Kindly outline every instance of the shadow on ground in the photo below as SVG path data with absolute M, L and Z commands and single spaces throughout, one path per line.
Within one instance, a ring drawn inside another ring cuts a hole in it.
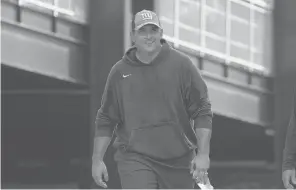
M 218 189 L 277 189 L 278 187 L 277 188 L 276 172 L 272 170 L 262 169 L 213 169 L 210 173 L 210 177 L 215 188 Z

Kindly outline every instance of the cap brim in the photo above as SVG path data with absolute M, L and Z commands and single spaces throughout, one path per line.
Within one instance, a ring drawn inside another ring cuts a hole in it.
M 154 22 L 147 22 L 145 23 L 144 23 L 136 27 L 135 26 L 135 30 L 137 30 L 146 25 L 150 25 L 149 24 L 157 26 L 159 28 L 161 28 L 159 24 L 157 24 Z

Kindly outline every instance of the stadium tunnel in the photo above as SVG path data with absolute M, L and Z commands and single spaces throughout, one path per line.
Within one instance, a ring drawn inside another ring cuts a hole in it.
M 1 1 L 2 9 L 2 16 L 1 20 L 2 28 L 2 63 L 1 67 L 2 99 L 2 127 L 1 131 L 2 151 L 2 187 L 11 184 L 38 184 L 40 188 L 47 184 L 62 184 L 73 183 L 83 188 L 88 188 L 94 185 L 91 178 L 90 165 L 95 114 L 100 105 L 101 97 L 110 68 L 121 58 L 129 43 L 128 35 L 129 20 L 132 14 L 143 9 L 155 9 L 155 1 L 140 0 L 122 1 L 110 0 L 106 1 L 88 0 L 88 21 L 84 23 L 61 17 L 57 17 L 51 12 L 37 10 L 29 6 L 23 7 L 15 1 Z M 211 150 L 213 163 L 219 168 L 232 163 L 237 163 L 242 166 L 245 162 L 269 164 L 279 163 L 284 130 L 276 127 L 285 124 L 289 97 L 282 92 L 288 93 L 293 85 L 296 68 L 291 62 L 293 53 L 288 56 L 284 52 L 291 52 L 293 44 L 287 45 L 283 41 L 285 33 L 296 37 L 281 25 L 291 26 L 295 21 L 291 19 L 284 10 L 292 6 L 293 2 L 285 3 L 276 3 L 275 13 L 276 25 L 278 31 L 275 40 L 277 41 L 275 62 L 282 62 L 275 67 L 279 70 L 278 78 L 266 77 L 239 68 L 216 63 L 220 61 L 194 53 L 183 47 L 179 49 L 189 54 L 203 71 L 203 75 L 209 86 L 209 91 L 213 100 L 214 112 L 212 146 Z M 110 177 L 109 188 L 120 188 L 119 180 L 113 156 L 115 150 L 110 146 L 105 157 Z M 230 80 L 242 80 L 246 85 L 238 85 Z M 261 90 L 250 88 L 250 81 L 257 87 Z M 214 184 L 219 182 L 219 177 L 213 177 Z M 214 77 L 205 73 L 217 74 L 221 77 Z M 247 110 L 255 109 L 256 116 Z M 274 132 L 279 133 L 280 137 L 273 136 Z M 223 97 L 231 102 L 222 102 Z

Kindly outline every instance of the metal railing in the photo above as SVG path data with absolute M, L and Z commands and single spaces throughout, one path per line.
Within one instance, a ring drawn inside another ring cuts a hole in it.
M 261 54 L 263 60 L 264 55 L 263 52 L 263 47 L 259 49 L 255 45 L 255 35 L 256 35 L 254 31 L 256 27 L 263 27 L 259 26 L 255 23 L 255 12 L 266 15 L 270 6 L 266 1 L 262 0 L 227 0 L 225 12 L 217 9 L 217 11 L 223 13 L 225 17 L 226 23 L 225 30 L 225 36 L 217 36 L 217 34 L 209 35 L 213 33 L 206 31 L 205 25 L 206 21 L 205 10 L 209 5 L 207 5 L 205 0 L 196 1 L 184 0 L 175 0 L 174 16 L 173 20 L 160 16 L 162 21 L 171 21 L 174 26 L 174 36 L 164 35 L 164 38 L 173 43 L 177 47 L 181 46 L 197 51 L 201 53 L 201 55 L 206 54 L 225 60 L 225 64 L 238 64 L 251 71 L 258 71 L 264 75 L 268 75 L 268 70 L 262 65 L 254 62 L 255 60 L 254 53 L 258 53 Z M 231 37 L 231 29 L 232 21 L 235 16 L 231 14 L 231 3 L 236 3 L 245 7 L 250 10 L 250 16 L 244 20 L 244 19 L 239 23 L 247 24 L 249 28 L 249 39 L 248 44 L 243 44 L 242 42 L 234 41 Z M 180 22 L 179 18 L 180 16 L 179 9 L 180 1 L 184 2 L 188 2 L 199 5 L 200 9 L 201 20 L 201 24 L 200 28 L 197 28 L 189 26 Z M 192 42 L 181 40 L 179 34 L 179 29 L 181 28 L 186 29 L 187 27 L 190 31 L 194 31 L 200 34 L 200 44 L 195 44 Z M 225 52 L 220 52 L 207 48 L 205 40 L 206 36 L 216 40 L 225 42 Z M 249 52 L 249 59 L 245 59 L 241 58 L 231 55 L 231 46 L 234 46 Z
M 53 3 L 53 4 L 48 3 L 38 0 L 19 0 L 19 5 L 22 6 L 28 6 L 32 5 L 37 7 L 46 9 L 52 11 L 54 16 L 58 16 L 59 14 L 63 14 L 69 16 L 73 16 L 75 15 L 74 11 L 72 11 L 68 9 L 58 7 L 58 1 L 60 0 L 54 0 Z M 66 0 L 61 0 L 64 1 Z
M 172 37 L 165 35 L 163 37 L 170 42 L 178 46 L 180 45 L 186 47 L 204 54 L 208 54 L 221 59 L 225 60 L 227 64 L 233 63 L 238 64 L 245 67 L 245 68 L 249 68 L 251 70 L 256 70 L 264 73 L 265 71 L 265 67 L 262 66 L 255 63 L 250 62 L 242 59 L 233 57 L 226 54 L 220 53 L 213 50 L 196 45 L 192 43 L 188 42 Z

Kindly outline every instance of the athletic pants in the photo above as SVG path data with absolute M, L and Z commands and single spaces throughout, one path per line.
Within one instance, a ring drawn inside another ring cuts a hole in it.
M 194 181 L 192 178 L 189 167 L 172 167 L 146 159 L 139 155 L 135 154 L 128 153 L 124 153 L 119 150 L 116 154 L 117 154 L 115 159 L 117 162 L 118 170 L 121 182 L 122 188 L 125 189 L 194 189 Z M 190 163 L 188 161 L 188 166 Z

